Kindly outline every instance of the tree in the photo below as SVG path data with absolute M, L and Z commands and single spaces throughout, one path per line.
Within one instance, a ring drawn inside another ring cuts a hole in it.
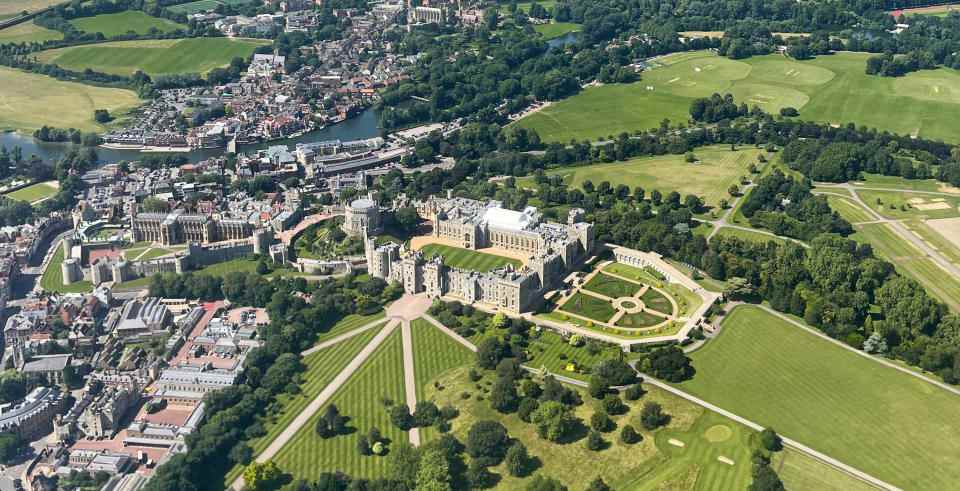
M 555 479 L 544 476 L 538 473 L 527 485 L 525 489 L 527 491 L 567 491 L 567 488 Z
M 282 472 L 274 461 L 268 461 L 264 463 L 252 462 L 245 469 L 243 473 L 244 482 L 247 488 L 256 491 L 272 489 L 276 486 L 282 474 Z
M 491 403 L 491 407 L 501 413 L 508 413 L 515 410 L 519 401 L 519 397 L 517 393 L 513 379 L 506 377 L 498 377 L 491 390 L 489 398 Z
M 22 443 L 19 437 L 13 433 L 0 433 L 0 464 L 9 465 L 13 459 L 18 453 Z
M 406 431 L 413 427 L 414 422 L 413 418 L 410 414 L 408 406 L 404 404 L 396 404 L 389 408 L 389 414 L 391 422 L 401 430 Z
M 602 399 L 606 393 L 608 386 L 607 380 L 598 374 L 594 373 L 591 376 L 588 383 L 588 392 L 590 396 L 596 399 Z
M 748 491 L 783 491 L 785 488 L 777 473 L 767 464 L 762 464 L 754 466 L 753 473 L 753 480 L 748 488 Z
M 418 469 L 416 475 L 416 491 L 449 491 L 452 489 L 451 482 L 452 480 L 449 469 L 449 465 L 445 455 L 441 450 L 431 448 L 424 451 L 420 459 Z
M 601 432 L 606 432 L 611 430 L 614 426 L 614 424 L 605 410 L 599 409 L 592 414 L 590 423 L 593 430 Z
M 637 400 L 644 395 L 645 392 L 639 382 L 628 387 L 624 392 L 624 398 L 629 401 L 633 401 Z
M 487 420 L 475 422 L 468 432 L 466 444 L 466 451 L 473 459 L 489 459 L 490 462 L 499 463 L 502 459 L 509 440 L 506 428 L 499 422 Z
M 510 475 L 516 477 L 523 477 L 529 472 L 530 464 L 530 458 L 526 447 L 520 442 L 516 440 L 507 451 L 505 458 L 506 467 Z
M 728 189 L 728 194 L 732 197 L 734 197 L 739 195 L 740 191 L 739 187 L 735 184 L 731 184 L 729 188 Z
M 573 428 L 576 424 L 576 420 L 567 407 L 561 403 L 556 401 L 544 401 L 531 415 L 531 421 L 537 425 L 537 430 L 540 437 L 555 442 L 562 440 Z
M 618 415 L 626 413 L 629 409 L 622 401 L 618 395 L 614 394 L 607 394 L 604 398 L 601 404 L 602 408 L 609 414 Z
M 476 357 L 478 366 L 484 369 L 491 370 L 495 369 L 497 365 L 507 354 L 506 346 L 496 337 L 490 337 L 483 340 L 478 347 Z
M 418 401 L 414 412 L 412 416 L 413 422 L 417 427 L 426 427 L 435 423 L 440 417 L 440 411 L 432 401 Z
M 95 109 L 93 117 L 96 122 L 100 124 L 105 124 L 109 122 L 113 119 L 107 109 Z
M 598 477 L 593 480 L 588 487 L 586 491 L 611 491 L 611 488 L 604 482 L 602 478 L 598 476 Z
M 669 421 L 669 415 L 663 413 L 662 408 L 658 403 L 652 402 L 647 402 L 643 407 L 641 413 L 641 423 L 643 427 L 649 431 L 655 430 Z
M 678 383 L 693 378 L 695 371 L 690 359 L 678 346 L 668 346 L 654 350 L 648 355 L 649 369 L 653 376 L 666 380 L 673 383 Z
M 623 443 L 628 444 L 633 444 L 638 442 L 642 440 L 642 435 L 636 432 L 636 431 L 632 425 L 626 424 L 622 429 L 620 433 L 620 438 Z
M 369 441 L 366 435 L 360 435 L 358 438 L 357 447 L 358 453 L 363 456 L 369 456 L 372 452 L 371 446 Z
M 142 206 L 143 210 L 147 212 L 166 212 L 170 211 L 170 205 L 168 201 L 157 198 L 151 196 L 143 200 Z
M 403 483 L 407 489 L 415 489 L 417 482 L 418 471 L 420 460 L 420 455 L 418 450 L 405 442 L 401 442 L 392 449 L 387 457 L 387 476 L 391 479 Z
M 586 440 L 585 446 L 589 450 L 594 451 L 598 451 L 602 449 L 604 445 L 603 439 L 600 433 L 596 431 L 590 431 Z
M 526 397 L 520 400 L 517 411 L 517 414 L 520 419 L 525 422 L 530 422 L 530 418 L 532 413 L 538 408 L 539 404 L 537 400 L 529 397 Z
M 397 210 L 394 215 L 398 226 L 405 231 L 409 233 L 415 232 L 420 220 L 415 207 L 402 207 Z
M 763 447 L 770 452 L 774 452 L 782 450 L 782 440 L 779 436 L 773 429 L 768 427 L 764 429 L 760 432 L 760 440 Z

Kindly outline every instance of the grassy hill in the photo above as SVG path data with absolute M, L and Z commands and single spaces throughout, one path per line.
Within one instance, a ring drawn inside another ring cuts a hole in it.
M 147 34 L 153 27 L 162 32 L 171 32 L 181 29 L 186 29 L 187 26 L 165 19 L 151 16 L 141 11 L 132 10 L 115 13 L 98 15 L 91 17 L 78 18 L 68 21 L 78 30 L 90 33 L 100 32 L 106 37 L 118 36 L 132 31 L 138 34 Z
M 38 57 L 42 61 L 56 64 L 64 68 L 79 71 L 89 68 L 97 71 L 120 75 L 131 75 L 139 69 L 151 75 L 194 73 L 205 73 L 215 68 L 226 66 L 235 57 L 249 57 L 257 47 L 270 42 L 262 40 L 215 38 L 191 38 L 187 39 L 121 41 L 56 49 L 41 52 Z
M 49 40 L 58 40 L 63 38 L 62 33 L 39 26 L 35 24 L 31 21 L 22 23 L 11 27 L 0 30 L 0 44 L 15 43 L 43 42 Z
M 4 0 L 0 2 L 0 18 L 14 17 L 24 11 L 32 12 L 46 8 L 63 2 L 63 0 Z
M 778 55 L 770 55 L 735 61 L 706 52 L 692 52 L 669 55 L 658 60 L 657 67 L 643 72 L 641 81 L 632 84 L 608 85 L 586 89 L 581 94 L 559 102 L 522 120 L 517 124 L 536 129 L 544 140 L 566 142 L 572 139 L 597 138 L 656 127 L 665 118 L 675 123 L 688 121 L 689 105 L 693 99 L 717 93 L 732 93 L 737 101 L 759 106 L 768 112 L 777 113 L 784 107 L 798 107 L 802 119 L 840 124 L 851 122 L 890 131 L 960 143 L 960 135 L 954 130 L 960 122 L 960 71 L 946 68 L 917 72 L 898 78 L 867 76 L 864 72 L 865 60 L 869 55 L 861 53 L 839 53 L 801 62 Z

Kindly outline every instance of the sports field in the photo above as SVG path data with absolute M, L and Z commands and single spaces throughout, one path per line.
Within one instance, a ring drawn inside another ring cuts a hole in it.
M 427 244 L 420 249 L 428 259 L 438 255 L 442 255 L 446 265 L 452 267 L 481 272 L 486 272 L 507 265 L 520 266 L 521 262 L 515 259 L 480 252 L 476 251 L 439 244 Z
M 10 17 L 15 16 L 24 11 L 32 12 L 52 6 L 60 3 L 64 3 L 63 0 L 5 0 L 0 3 L 0 17 Z
M 15 69 L 0 67 L 0 106 L 4 107 L 0 114 L 0 128 L 31 132 L 45 125 L 64 128 L 71 127 L 86 131 L 102 131 L 103 127 L 94 122 L 93 113 L 95 109 L 108 109 L 112 115 L 119 116 L 139 105 L 140 101 L 134 92 L 128 90 L 98 87 L 71 82 L 64 82 L 48 77 L 20 71 Z M 55 107 L 56 111 L 48 110 Z
M 148 34 L 152 28 L 165 33 L 187 28 L 187 26 L 162 18 L 151 16 L 139 10 L 129 10 L 120 12 L 73 19 L 69 21 L 79 31 L 90 33 L 101 33 L 108 38 L 125 34 L 131 31 L 137 34 Z
M 0 44 L 42 42 L 50 40 L 58 40 L 63 38 L 62 33 L 36 25 L 33 20 L 0 30 Z
M 34 184 L 6 194 L 5 196 L 12 199 L 32 203 L 54 196 L 58 191 L 58 187 L 49 183 L 43 182 Z
M 687 122 L 691 100 L 717 93 L 732 93 L 738 101 L 776 113 L 783 107 L 794 107 L 800 109 L 800 117 L 809 120 L 842 124 L 851 122 L 903 134 L 960 142 L 960 135 L 954 130 L 960 123 L 960 71 L 946 68 L 916 72 L 897 78 L 867 76 L 864 71 L 867 54 L 845 52 L 801 62 L 778 55 L 770 55 L 735 61 L 706 52 L 668 54 L 656 61 L 660 66 L 644 72 L 642 80 L 632 84 L 616 84 L 587 88 L 580 94 L 552 105 L 521 120 L 518 124 L 535 129 L 545 141 L 562 141 L 589 139 L 656 127 L 665 118 L 675 123 Z
M 187 39 L 120 41 L 48 50 L 39 53 L 38 58 L 42 61 L 55 64 L 67 69 L 82 71 L 88 68 L 101 72 L 122 75 L 130 75 L 139 69 L 151 75 L 194 73 L 205 73 L 215 68 L 228 65 L 234 57 L 248 58 L 257 47 L 270 42 L 262 40 L 218 38 L 191 38 Z
M 321 473 L 340 471 L 355 477 L 369 478 L 382 477 L 387 463 L 385 456 L 361 456 L 356 448 L 357 434 L 365 434 L 372 426 L 376 426 L 385 438 L 391 440 L 391 446 L 407 439 L 407 433 L 400 430 L 390 422 L 387 409 L 381 401 L 385 397 L 400 404 L 404 402 L 401 334 L 398 328 L 384 342 L 333 396 L 330 402 L 336 405 L 342 415 L 348 417 L 347 427 L 356 429 L 355 433 L 335 436 L 327 439 L 320 438 L 315 431 L 316 420 L 323 414 L 324 408 L 312 417 L 280 451 L 273 460 L 286 472 L 291 473 L 294 479 L 317 479 Z
M 762 425 L 775 427 L 778 432 L 886 481 L 907 489 L 949 489 L 960 479 L 960 431 L 954 416 L 960 407 L 960 397 L 856 354 L 788 323 L 756 307 L 742 305 L 724 321 L 721 335 L 691 355 L 698 374 L 679 388 Z

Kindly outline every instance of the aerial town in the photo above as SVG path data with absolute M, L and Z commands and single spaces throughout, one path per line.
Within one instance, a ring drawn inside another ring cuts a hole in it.
M 329 491 L 950 490 L 960 484 L 960 134 L 955 116 L 960 110 L 960 5 L 902 0 L 809 2 L 590 0 L 166 0 L 162 2 L 11 0 L 0 3 L 0 326 L 0 491 Z

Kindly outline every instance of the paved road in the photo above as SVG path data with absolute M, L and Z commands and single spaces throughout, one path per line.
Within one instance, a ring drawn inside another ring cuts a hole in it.
M 401 326 L 403 354 L 403 364 L 405 393 L 407 406 L 413 411 L 417 404 L 413 346 L 412 339 L 411 325 L 409 320 L 403 320 Z M 415 426 L 408 431 L 410 444 L 416 447 L 420 446 L 421 442 L 419 428 Z
M 359 352 L 356 356 L 318 395 L 271 443 L 267 448 L 256 457 L 256 461 L 262 463 L 272 459 L 294 436 L 316 412 L 320 410 L 337 391 L 377 349 L 383 342 L 395 329 L 401 322 L 392 319 L 385 328 L 375 336 L 373 340 Z M 239 476 L 230 486 L 234 491 L 241 491 L 244 487 L 243 477 Z
M 861 188 L 846 183 L 829 186 L 830 189 L 845 189 L 854 202 L 869 213 L 874 218 L 877 223 L 883 223 L 890 227 L 894 233 L 914 246 L 946 272 L 956 277 L 960 277 L 960 268 L 923 240 L 909 230 L 900 221 L 887 218 L 879 214 L 870 206 L 864 202 L 856 190 Z
M 336 344 L 374 328 L 390 320 L 391 319 L 383 318 L 344 333 L 307 349 L 299 354 L 304 357 L 321 350 Z

